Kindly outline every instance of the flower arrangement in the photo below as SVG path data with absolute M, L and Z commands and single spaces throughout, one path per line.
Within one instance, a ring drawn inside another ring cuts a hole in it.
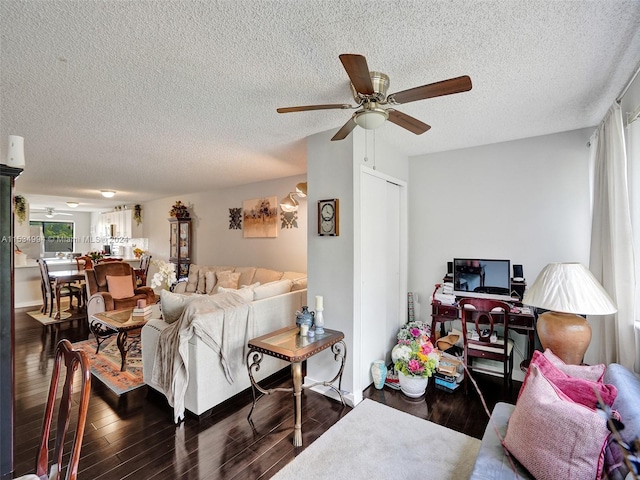
M 176 218 L 185 218 L 189 217 L 189 213 L 187 209 L 187 206 L 183 204 L 180 200 L 177 200 L 172 207 L 169 213 L 170 216 Z
M 20 195 L 16 195 L 14 198 L 14 206 L 16 217 L 21 225 L 26 219 L 26 200 L 24 196 Z
M 91 251 L 87 253 L 87 257 L 88 255 L 94 263 L 95 262 L 101 259 L 105 256 L 106 252 L 104 251 Z
M 152 260 L 152 264 L 158 267 L 159 271 L 154 274 L 151 280 L 150 287 L 155 288 L 160 287 L 164 289 L 170 289 L 173 284 L 177 281 L 175 270 L 175 264 L 168 262 L 157 260 Z
M 133 249 L 133 253 L 135 257 L 135 258 L 139 258 L 145 253 L 144 250 L 143 250 L 138 247 L 137 247 Z
M 440 354 L 438 350 L 434 347 L 429 338 L 430 330 L 429 326 L 425 323 L 420 321 L 414 321 L 408 323 L 401 328 L 397 335 L 398 343 L 394 350 L 393 354 L 396 359 L 394 366 L 397 372 L 401 372 L 405 375 L 419 377 L 431 377 L 436 370 L 439 363 Z
M 401 327 L 398 332 L 397 336 L 398 344 L 409 345 L 412 341 L 421 339 L 428 340 L 430 336 L 430 327 L 427 323 L 420 321 L 411 321 Z

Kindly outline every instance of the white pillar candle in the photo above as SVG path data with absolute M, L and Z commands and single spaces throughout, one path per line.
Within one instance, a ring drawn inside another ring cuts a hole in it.
M 318 310 L 323 310 L 323 297 L 321 296 L 316 296 L 315 299 L 315 309 Z

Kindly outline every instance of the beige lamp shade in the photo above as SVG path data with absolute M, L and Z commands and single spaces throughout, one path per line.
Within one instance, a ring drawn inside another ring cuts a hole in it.
M 538 276 L 522 300 L 523 304 L 549 310 L 539 316 L 536 329 L 543 349 L 548 348 L 567 364 L 581 364 L 591 339 L 591 328 L 587 321 L 578 314 L 603 315 L 615 313 L 617 308 L 607 293 L 590 271 L 580 263 L 553 263 L 546 266 Z
M 579 263 L 551 263 L 545 267 L 525 294 L 522 303 L 528 305 L 557 312 L 592 315 L 605 315 L 614 313 L 618 310 L 608 294 L 589 270 L 583 265 Z

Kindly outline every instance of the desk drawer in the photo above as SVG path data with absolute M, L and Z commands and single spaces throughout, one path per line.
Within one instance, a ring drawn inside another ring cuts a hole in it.
M 456 306 L 452 305 L 444 305 L 432 304 L 432 315 L 440 317 L 446 317 L 454 319 L 458 317 L 458 310 Z

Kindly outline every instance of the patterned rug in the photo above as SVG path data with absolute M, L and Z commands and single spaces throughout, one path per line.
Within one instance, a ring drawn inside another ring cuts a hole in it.
M 97 342 L 91 333 L 89 340 L 73 343 L 74 347 L 85 351 L 89 356 L 92 374 L 103 383 L 118 396 L 144 386 L 142 367 L 141 343 L 139 338 L 130 338 L 131 346 L 126 358 L 127 368 L 125 372 L 120 372 L 121 358 L 120 351 L 118 350 L 115 335 L 103 343 L 98 354 L 95 354 Z

